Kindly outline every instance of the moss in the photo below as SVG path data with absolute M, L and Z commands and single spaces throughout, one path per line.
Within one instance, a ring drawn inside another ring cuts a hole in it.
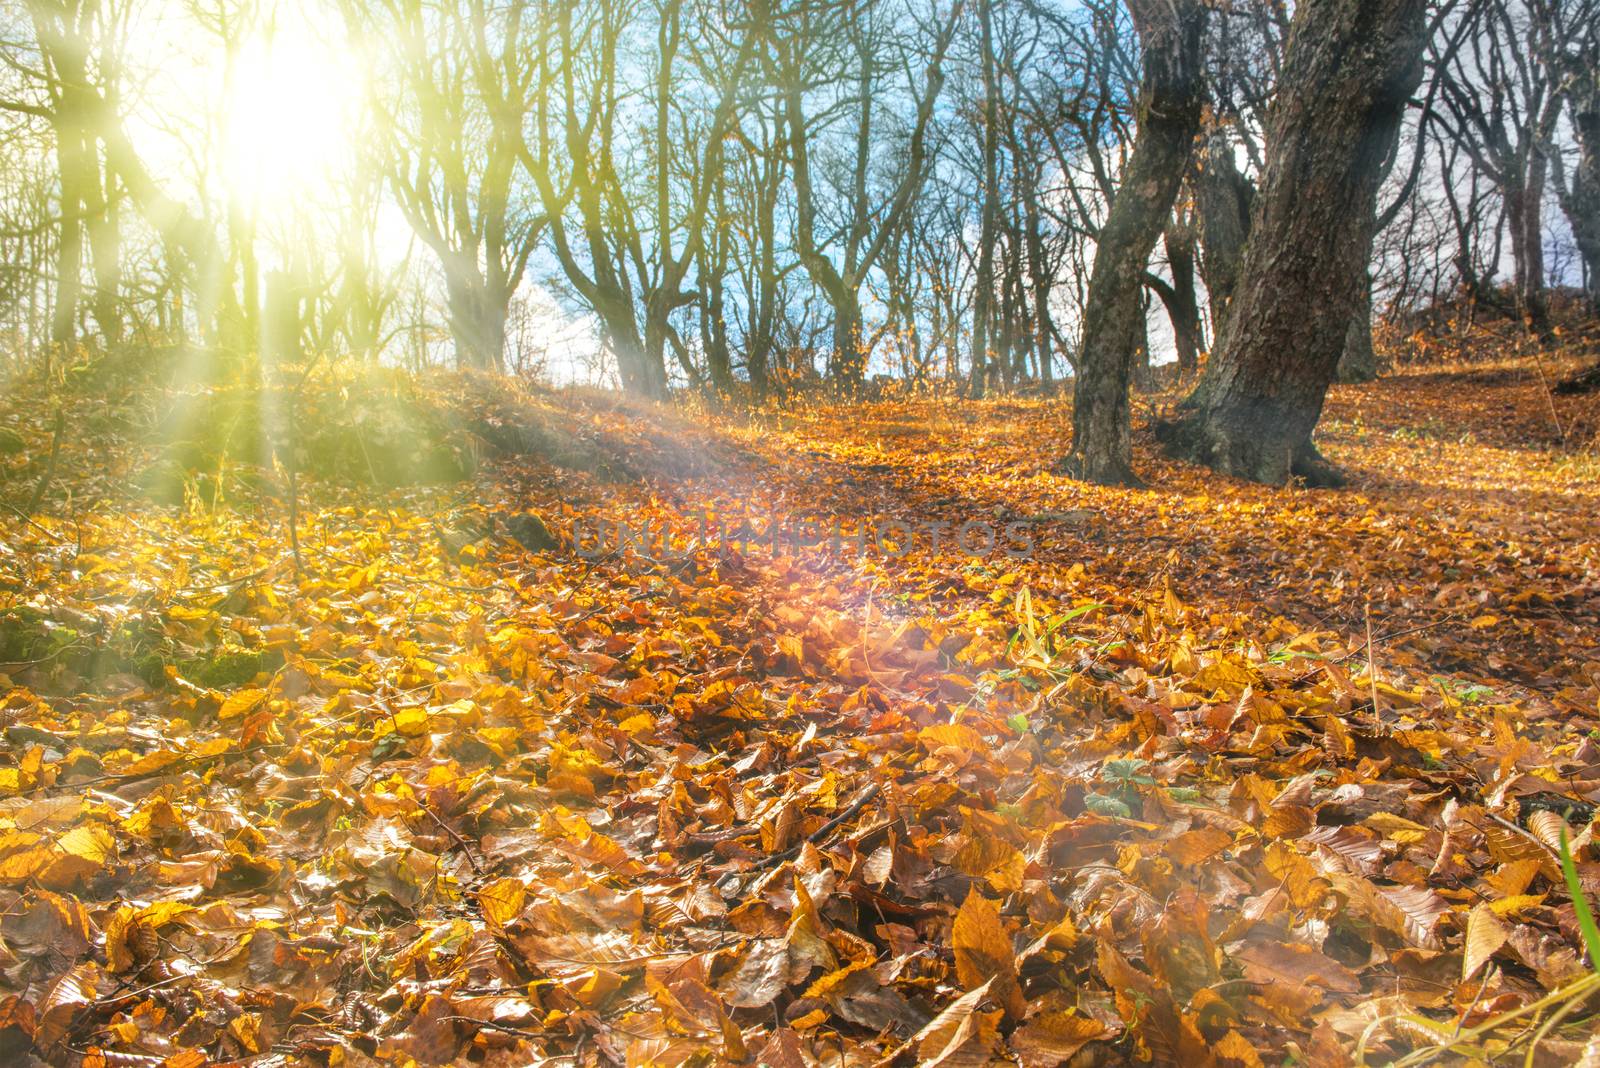
M 19 663 L 35 660 L 48 653 L 52 640 L 50 623 L 44 613 L 32 606 L 18 606 L 0 614 L 0 662 Z
M 0 615 L 0 662 L 17 664 L 40 663 L 61 659 L 75 667 L 89 661 L 94 656 L 93 639 L 77 627 L 58 623 L 43 612 L 30 606 L 18 606 Z
M 158 504 L 171 505 L 181 505 L 185 498 L 185 487 L 189 473 L 183 465 L 170 458 L 162 457 L 134 477 L 133 484 L 141 495 Z
M 464 435 L 449 414 L 382 378 L 352 380 L 345 389 L 312 389 L 299 396 L 281 384 L 262 385 L 254 379 L 183 395 L 164 413 L 157 432 L 167 443 L 137 483 L 144 495 L 164 504 L 182 503 L 185 488 L 226 469 L 231 477 L 268 469 L 278 462 L 334 482 L 371 484 L 384 487 L 455 482 L 472 475 L 474 463 Z M 290 443 L 290 412 L 297 414 L 298 437 Z
M 160 687 L 166 683 L 166 659 L 160 652 L 150 652 L 135 658 L 131 665 L 134 674 L 152 688 Z
M 260 651 L 243 649 L 235 647 L 221 647 L 207 656 L 190 659 L 182 662 L 179 669 L 185 677 L 206 686 L 216 688 L 241 685 L 254 679 L 266 667 L 266 656 Z

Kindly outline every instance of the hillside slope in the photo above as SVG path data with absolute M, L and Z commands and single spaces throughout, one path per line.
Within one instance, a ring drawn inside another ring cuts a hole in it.
M 1467 1028 L 1585 977 L 1578 924 L 1553 851 L 1566 831 L 1584 882 L 1600 884 L 1590 833 L 1600 777 L 1600 463 L 1567 428 L 1594 424 L 1596 397 L 1555 398 L 1567 445 L 1553 444 L 1536 378 L 1523 371 L 1392 379 L 1333 393 L 1325 451 L 1355 477 L 1348 491 L 1263 490 L 1140 454 L 1152 491 L 1089 488 L 1048 474 L 1069 420 L 1060 401 L 911 401 L 746 416 L 669 414 L 592 395 L 529 395 L 483 379 L 408 384 L 393 441 L 422 440 L 403 421 L 421 409 L 459 464 L 452 480 L 405 487 L 306 459 L 291 494 L 282 458 L 178 475 L 178 504 L 153 503 L 132 469 L 171 448 L 119 402 L 77 400 L 37 517 L 7 517 L 0 539 L 0 730 L 0 1055 L 9 1063 L 760 1063 L 1155 1063 L 1341 1065 L 1427 1046 L 1426 1026 L 1373 1023 L 1402 1014 Z M 49 466 L 50 409 L 12 393 L 0 422 L 18 434 L 4 495 L 25 500 Z M 1571 1064 L 1586 1038 L 1555 1028 L 1535 1062 Z M 352 392 L 313 386 L 305 411 L 326 413 Z M 1514 1027 L 1479 1042 L 1490 1053 L 1516 1041 Z

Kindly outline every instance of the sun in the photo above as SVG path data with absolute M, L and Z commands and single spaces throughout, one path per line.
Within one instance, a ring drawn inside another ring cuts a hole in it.
M 364 88 L 361 62 L 331 19 L 319 18 L 314 6 L 289 4 L 278 7 L 278 18 L 243 41 L 225 68 L 218 112 L 221 139 L 220 176 L 230 192 L 266 215 L 301 203 L 337 181 L 352 160 Z

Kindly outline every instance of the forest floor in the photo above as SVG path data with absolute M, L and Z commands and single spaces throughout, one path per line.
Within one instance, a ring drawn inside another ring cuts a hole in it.
M 1062 399 L 912 400 L 747 415 L 663 413 L 592 394 L 514 395 L 483 381 L 438 383 L 454 404 L 540 411 L 601 461 L 558 464 L 539 454 L 485 459 L 469 484 L 381 491 L 304 478 L 296 491 L 298 565 L 281 472 L 177 507 L 141 503 L 128 491 L 151 450 L 126 399 L 71 402 L 55 465 L 49 407 L 15 389 L 0 404 L 0 425 L 18 432 L 0 494 L 19 507 L 53 466 L 36 519 L 0 516 L 0 1062 L 197 1068 L 204 1063 L 755 1064 L 1379 1064 L 1461 1040 L 1443 1059 L 1600 1064 L 1581 925 L 1558 860 L 1563 832 L 1587 891 L 1600 894 L 1600 843 L 1591 842 L 1600 769 L 1600 396 L 1550 397 L 1532 365 L 1403 376 L 1333 391 L 1319 441 L 1352 482 L 1339 491 L 1250 487 L 1159 458 L 1140 429 L 1141 491 L 1092 488 L 1049 474 L 1071 419 Z M 562 543 L 527 551 L 489 517 L 531 510 Z M 793 545 L 766 532 L 805 516 L 821 520 L 823 545 Z M 617 537 L 616 523 L 651 527 L 656 545 Z M 726 534 L 747 514 L 760 537 Z

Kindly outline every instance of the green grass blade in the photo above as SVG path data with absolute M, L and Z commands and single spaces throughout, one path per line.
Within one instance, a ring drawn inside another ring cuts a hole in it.
M 1586 900 L 1586 896 L 1578 877 L 1568 844 L 1565 830 L 1561 832 L 1559 853 L 1562 872 L 1572 900 L 1580 929 L 1587 949 L 1591 969 L 1600 973 L 1600 930 Z

